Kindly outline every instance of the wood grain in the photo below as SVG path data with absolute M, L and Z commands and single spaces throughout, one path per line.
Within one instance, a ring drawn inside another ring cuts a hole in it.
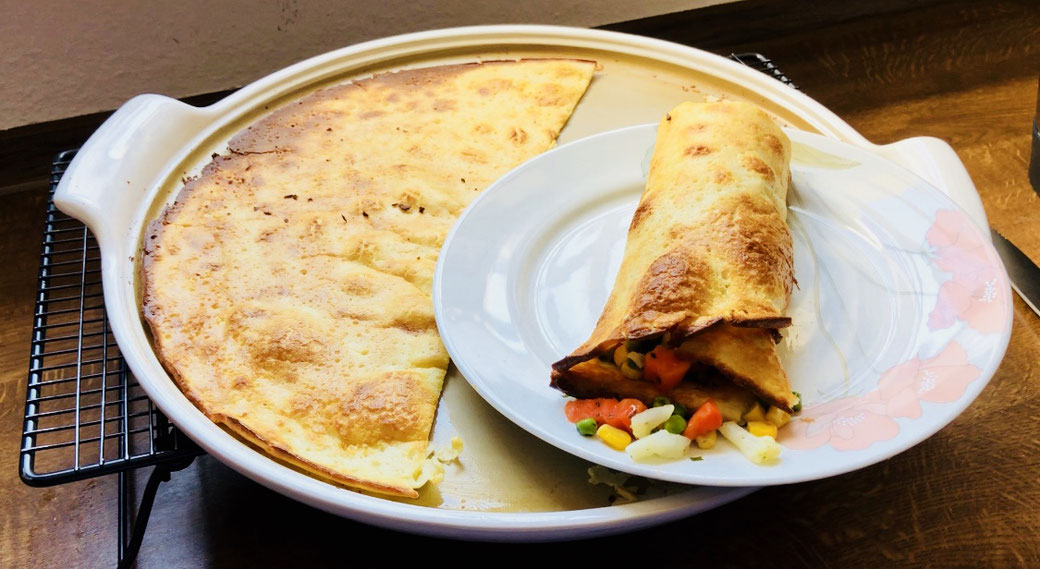
M 1040 567 L 1040 397 L 1040 320 L 1016 297 L 1013 332 L 1005 361 L 976 402 L 949 426 L 916 447 L 876 466 L 820 481 L 764 489 L 734 503 L 689 519 L 620 537 L 558 544 L 495 545 L 451 542 L 384 531 L 328 515 L 261 488 L 206 456 L 161 488 L 140 558 L 139 567 L 263 567 L 356 565 L 361 551 L 390 552 L 396 565 L 430 554 L 452 560 L 481 558 L 484 563 L 582 557 L 584 562 L 665 555 L 665 562 L 721 567 L 879 568 Z M 815 15 L 803 14 L 778 22 L 776 18 L 804 3 L 750 1 L 614 27 L 707 47 L 718 52 L 759 51 L 771 57 L 802 88 L 876 143 L 886 143 L 912 136 L 938 136 L 953 145 L 976 183 L 991 223 L 1035 259 L 1040 261 L 1040 199 L 1027 183 L 1026 170 L 1040 59 L 1040 12 L 1033 1 L 870 2 L 852 10 L 824 1 Z M 6 266 L 0 277 L 2 359 L 0 363 L 0 558 L 5 566 L 113 566 L 115 557 L 115 477 L 49 489 L 30 489 L 17 481 L 15 460 L 22 407 L 42 203 L 40 192 L 20 192 L 0 202 L 0 255 Z
M 100 566 L 96 560 L 113 559 L 116 511 L 114 479 L 99 479 L 46 489 L 30 488 L 18 479 L 18 454 L 25 404 L 25 385 L 29 362 L 29 346 L 46 197 L 46 192 L 38 189 L 7 195 L 0 204 L 0 259 L 5 264 L 0 274 L 0 420 L 0 526 L 0 565 L 10 567 L 46 566 L 55 567 L 87 559 L 85 566 Z

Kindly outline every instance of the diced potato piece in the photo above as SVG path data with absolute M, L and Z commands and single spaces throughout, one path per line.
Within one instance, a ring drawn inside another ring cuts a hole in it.
M 662 406 L 649 408 L 631 417 L 631 425 L 632 433 L 638 440 L 651 434 L 652 430 L 668 420 L 674 411 L 674 405 L 666 405 Z
M 664 430 L 659 430 L 627 446 L 626 451 L 632 459 L 636 461 L 645 460 L 655 456 L 666 458 L 677 459 L 683 456 L 690 444 L 690 440 L 683 436 L 674 434 Z
M 745 414 L 743 418 L 746 422 L 757 421 L 765 421 L 765 411 L 763 407 L 760 403 L 756 402 L 752 409 Z
M 762 464 L 777 459 L 781 451 L 780 445 L 771 437 L 758 437 L 753 435 L 734 422 L 728 421 L 723 423 L 719 430 L 722 435 L 733 444 L 750 460 L 756 464 Z
M 715 446 L 717 439 L 717 431 L 713 430 L 709 433 L 695 437 L 695 441 L 698 447 L 699 448 L 705 450 L 713 448 Z
M 763 421 L 748 421 L 747 428 L 748 432 L 757 437 L 768 436 L 775 439 L 777 435 L 777 426 L 771 423 Z
M 791 415 L 785 411 L 775 406 L 770 406 L 770 407 L 765 416 L 766 421 L 774 425 L 779 428 L 784 426 L 790 422 Z
M 602 440 L 609 446 L 617 450 L 624 450 L 631 442 L 631 436 L 626 432 L 610 425 L 604 424 L 598 428 L 596 434 Z

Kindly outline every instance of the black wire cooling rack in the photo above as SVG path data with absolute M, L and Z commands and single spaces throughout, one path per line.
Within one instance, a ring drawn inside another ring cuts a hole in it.
M 94 238 L 82 223 L 61 213 L 50 203 L 46 215 L 34 317 L 20 473 L 27 485 L 49 486 L 151 465 L 172 456 L 199 454 L 198 448 L 175 429 L 150 401 L 129 372 L 109 328 L 101 286 L 100 254 Z M 53 164 L 52 191 L 76 151 L 59 153 Z
M 169 473 L 187 466 L 202 450 L 179 432 L 149 400 L 127 368 L 109 328 L 101 284 L 100 252 L 92 234 L 82 223 L 62 213 L 49 203 L 45 219 L 34 316 L 19 472 L 24 483 L 34 486 L 50 486 L 108 474 L 119 473 L 119 495 L 118 558 L 120 566 L 132 563 L 143 536 L 154 497 L 160 482 L 169 478 Z M 135 516 L 130 506 L 136 502 L 124 476 L 127 470 L 155 465 Z M 75 150 L 59 153 L 52 165 L 51 194 L 74 156 Z
M 136 558 L 159 484 L 169 479 L 172 472 L 185 468 L 203 451 L 183 434 L 154 407 L 126 366 L 109 328 L 102 292 L 100 254 L 95 239 L 82 223 L 62 213 L 49 203 L 45 219 L 34 318 L 19 469 L 21 479 L 30 486 L 51 486 L 109 474 L 119 475 L 118 567 L 131 566 Z M 758 53 L 730 54 L 731 59 L 762 72 L 793 88 L 798 88 L 769 59 Z M 126 479 L 126 471 L 154 465 L 138 505 Z M 60 153 L 52 163 L 51 194 L 77 151 L 71 150 Z

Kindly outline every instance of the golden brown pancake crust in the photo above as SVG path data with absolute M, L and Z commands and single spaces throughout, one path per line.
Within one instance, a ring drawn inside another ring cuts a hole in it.
M 402 71 L 327 88 L 285 105 L 232 138 L 228 154 L 216 156 L 144 233 L 143 309 L 159 359 L 188 398 L 211 419 L 281 459 L 324 478 L 371 491 L 416 497 L 448 357 L 436 330 L 431 297 L 433 272 L 440 246 L 457 216 L 484 187 L 519 163 L 551 147 L 592 78 L 595 62 L 574 60 L 525 60 L 457 65 Z

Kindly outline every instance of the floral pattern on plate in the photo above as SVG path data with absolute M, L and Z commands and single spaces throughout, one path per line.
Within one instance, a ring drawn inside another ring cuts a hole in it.
M 879 441 L 890 440 L 898 435 L 900 429 L 895 417 L 916 419 L 922 415 L 921 401 L 937 403 L 949 403 L 962 397 L 969 383 L 977 379 L 983 371 L 969 362 L 964 348 L 953 340 L 938 356 L 924 360 L 915 358 L 890 369 L 881 376 L 877 389 L 861 396 L 852 396 L 808 407 L 787 427 L 781 430 L 780 442 L 789 448 L 802 450 L 815 448 L 828 444 L 836 450 L 861 450 Z
M 941 269 L 952 274 L 952 278 L 940 285 L 937 304 L 928 319 L 929 329 L 936 330 L 950 327 L 958 320 L 963 320 L 971 327 L 983 333 L 996 333 L 1003 327 L 1007 300 L 998 286 L 1001 276 L 1000 265 L 995 253 L 968 217 L 962 211 L 950 209 L 938 212 L 934 223 L 926 235 L 927 242 L 936 249 L 935 263 Z
M 952 403 L 964 395 L 969 384 L 980 377 L 983 370 L 972 363 L 966 350 L 956 339 L 950 339 L 937 355 L 927 358 L 915 357 L 892 367 L 880 375 L 876 389 L 861 395 L 853 395 L 807 406 L 780 435 L 780 442 L 790 449 L 805 450 L 828 445 L 835 450 L 848 451 L 862 450 L 877 442 L 890 440 L 898 436 L 901 427 L 895 418 L 917 419 L 922 416 L 922 403 Z M 1009 297 L 999 259 L 976 226 L 961 210 L 939 209 L 925 236 L 926 243 L 933 249 L 927 254 L 937 271 L 951 275 L 939 285 L 934 307 L 927 317 L 927 327 L 932 333 L 954 327 L 974 330 L 981 334 L 995 334 L 1006 327 Z

